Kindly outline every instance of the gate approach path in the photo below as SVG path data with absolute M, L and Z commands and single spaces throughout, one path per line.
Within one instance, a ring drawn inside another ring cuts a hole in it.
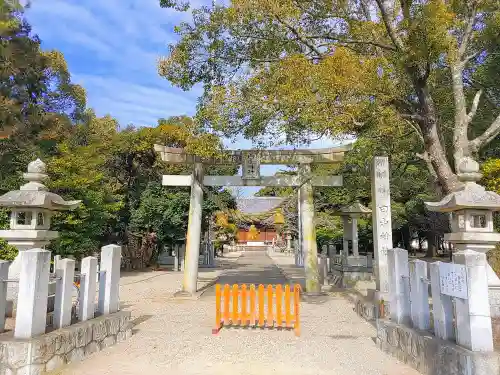
M 224 329 L 217 335 L 212 335 L 215 305 L 213 288 L 206 291 L 198 301 L 170 299 L 174 291 L 179 288 L 182 277 L 179 273 L 165 272 L 127 275 L 121 279 L 121 299 L 124 309 L 130 309 L 135 320 L 134 335 L 129 340 L 97 353 L 80 363 L 70 365 L 57 373 L 67 375 L 101 374 L 188 375 L 338 375 L 417 375 L 416 371 L 381 352 L 374 344 L 375 328 L 357 316 L 351 303 L 341 297 L 328 296 L 316 303 L 301 302 L 301 337 L 295 337 L 291 331 Z M 220 278 L 221 283 L 243 283 L 268 284 L 285 283 L 285 278 L 264 251 L 247 251 Z

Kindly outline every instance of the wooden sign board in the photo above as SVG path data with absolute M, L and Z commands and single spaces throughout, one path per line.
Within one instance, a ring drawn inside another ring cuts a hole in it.
M 441 293 L 450 296 L 463 299 L 468 299 L 467 279 L 466 268 L 464 265 L 449 263 L 440 262 L 439 267 L 439 275 L 440 289 Z

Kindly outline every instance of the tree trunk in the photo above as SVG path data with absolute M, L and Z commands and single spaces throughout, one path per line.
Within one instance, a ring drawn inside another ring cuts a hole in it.
M 430 164 L 434 171 L 443 194 L 448 194 L 457 189 L 460 185 L 457 175 L 453 171 L 447 159 L 446 154 L 439 137 L 437 118 L 434 103 L 426 83 L 423 82 L 419 79 L 415 79 L 414 83 L 419 101 L 420 107 L 420 114 L 421 118 L 419 124 L 421 130 L 424 143 L 424 148 L 430 160 Z
M 437 252 L 437 239 L 438 241 L 436 234 L 432 233 L 429 233 L 428 238 L 428 246 L 427 251 L 425 256 L 429 258 L 433 258 L 436 256 Z
M 411 248 L 410 231 L 408 226 L 404 226 L 402 229 L 401 235 L 402 235 L 403 248 L 411 252 Z
M 439 137 L 439 132 L 435 105 L 429 90 L 427 83 L 427 73 L 423 73 L 411 66 L 406 69 L 412 78 L 413 84 L 418 100 L 418 107 L 416 117 L 420 129 L 427 161 L 431 174 L 435 176 L 441 190 L 441 193 L 446 195 L 457 189 L 460 185 L 457 175 L 454 173 L 446 156 L 446 152 Z

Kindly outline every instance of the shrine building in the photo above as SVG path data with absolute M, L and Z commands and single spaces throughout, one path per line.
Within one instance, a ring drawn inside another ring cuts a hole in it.
M 236 238 L 238 244 L 250 246 L 261 246 L 271 244 L 273 243 L 273 238 L 276 242 L 279 235 L 272 216 L 263 220 L 258 220 L 251 222 L 242 223 L 238 224 L 238 230 Z M 249 216 L 258 216 L 263 213 L 269 212 L 275 209 L 284 202 L 285 198 L 275 197 L 250 197 L 248 198 L 240 198 L 236 199 L 237 210 L 243 214 Z

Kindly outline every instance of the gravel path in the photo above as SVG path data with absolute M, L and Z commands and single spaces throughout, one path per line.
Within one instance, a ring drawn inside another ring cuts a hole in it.
M 342 298 L 328 297 L 314 303 L 302 302 L 302 335 L 298 338 L 290 331 L 273 331 L 224 329 L 217 335 L 211 335 L 214 316 L 214 303 L 212 287 L 197 301 L 171 299 L 172 294 L 180 285 L 181 275 L 177 273 L 122 278 L 121 299 L 127 309 L 132 310 L 135 321 L 134 336 L 127 341 L 93 355 L 80 363 L 70 365 L 60 373 L 65 375 L 102 374 L 126 374 L 219 375 L 265 375 L 269 374 L 288 375 L 352 375 L 414 375 L 418 373 L 381 352 L 374 344 L 375 329 L 356 315 L 347 301 Z M 220 283 L 285 283 L 280 271 L 263 252 L 245 252 L 232 268 L 226 271 L 220 279 Z

